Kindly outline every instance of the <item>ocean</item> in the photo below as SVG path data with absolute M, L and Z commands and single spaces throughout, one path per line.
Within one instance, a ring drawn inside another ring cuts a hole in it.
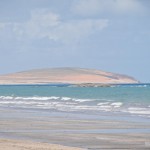
M 26 109 L 50 111 L 69 112 L 75 113 L 78 112 L 87 114 L 94 113 L 102 113 L 121 114 L 125 114 L 135 116 L 150 117 L 150 84 L 128 84 L 124 85 L 117 85 L 110 87 L 73 87 L 66 85 L 0 85 L 0 108 L 7 108 Z

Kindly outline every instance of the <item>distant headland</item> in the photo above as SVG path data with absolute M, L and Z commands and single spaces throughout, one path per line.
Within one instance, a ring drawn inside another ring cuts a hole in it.
M 77 68 L 63 67 L 65 68 L 56 68 L 40 69 L 36 69 L 14 73 L 2 75 L 0 75 L 0 83 L 1 85 L 16 84 L 55 84 L 53 83 L 60 84 L 73 84 L 81 86 L 88 86 L 97 85 L 97 86 L 101 85 L 118 84 L 138 83 L 140 82 L 132 77 L 125 75 L 97 70 L 93 69 Z

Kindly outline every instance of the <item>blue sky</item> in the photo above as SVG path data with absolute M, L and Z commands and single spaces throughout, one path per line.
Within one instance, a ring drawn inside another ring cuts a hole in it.
M 2 74 L 36 68 L 67 67 L 76 67 L 91 68 L 131 75 L 143 82 L 150 82 L 150 8 L 150 0 L 12 0 L 0 0 L 0 74 Z

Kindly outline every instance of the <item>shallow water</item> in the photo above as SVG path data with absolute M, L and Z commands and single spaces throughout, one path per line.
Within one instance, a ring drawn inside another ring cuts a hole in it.
M 63 85 L 41 85 L 43 86 L 37 85 L 27 85 L 29 86 L 24 85 L 20 86 L 21 85 L 0 86 L 0 107 L 8 107 L 15 108 L 43 110 L 57 111 L 72 112 L 96 113 L 100 112 L 123 113 L 130 114 L 136 116 L 150 117 L 150 84 L 130 84 L 128 85 L 119 85 L 111 87 L 96 87 L 98 88 L 90 87 L 86 88 L 78 87 L 70 87 L 66 85 L 62 86 Z

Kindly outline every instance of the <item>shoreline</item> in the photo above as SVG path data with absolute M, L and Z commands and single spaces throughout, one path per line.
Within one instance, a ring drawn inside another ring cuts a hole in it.
M 41 86 L 39 85 L 43 86 L 41 85 L 46 86 L 60 86 L 58 85 L 62 86 L 60 85 L 65 86 L 78 85 L 82 84 L 80 85 L 84 84 L 82 85 L 87 84 L 94 84 L 103 85 L 101 86 L 106 85 L 117 85 L 115 86 L 120 85 L 150 85 L 150 83 L 141 83 L 143 82 L 137 83 L 91 83 L 89 82 L 85 83 L 87 82 L 81 83 L 83 82 L 79 83 L 65 83 L 61 82 L 63 83 L 59 82 L 56 82 L 52 83 L 54 82 L 50 83 L 49 82 L 47 83 L 13 83 L 9 84 L 5 83 L 6 84 L 0 84 L 0 86 L 27 86 L 25 85 L 30 86 L 37 86 L 37 85 Z
M 43 144 L 45 143 L 68 146 L 71 147 L 78 147 L 82 149 L 102 150 L 107 149 L 107 150 L 118 149 L 139 149 L 146 150 L 150 148 L 150 125 L 149 118 L 135 117 L 119 115 L 120 116 L 115 116 L 111 113 L 105 114 L 101 113 L 101 115 L 92 114 L 74 113 L 46 111 L 31 110 L 23 109 L 0 108 L 1 117 L 0 118 L 0 141 L 4 139 L 7 141 L 3 141 L 3 145 L 10 145 L 14 141 L 19 142 L 20 140 L 23 145 L 27 145 L 28 141 L 32 143 L 39 143 L 44 146 Z M 9 139 L 11 139 L 10 144 L 9 143 Z M 72 150 L 70 147 L 68 150 Z M 14 150 L 20 150 L 19 148 Z
M 86 150 L 84 149 L 73 147 L 64 146 L 60 145 L 45 143 L 40 142 L 36 142 L 21 140 L 23 141 L 19 140 L 5 139 L 0 139 L 0 150 L 30 150 L 28 149 L 36 150 L 40 149 L 41 150 Z

